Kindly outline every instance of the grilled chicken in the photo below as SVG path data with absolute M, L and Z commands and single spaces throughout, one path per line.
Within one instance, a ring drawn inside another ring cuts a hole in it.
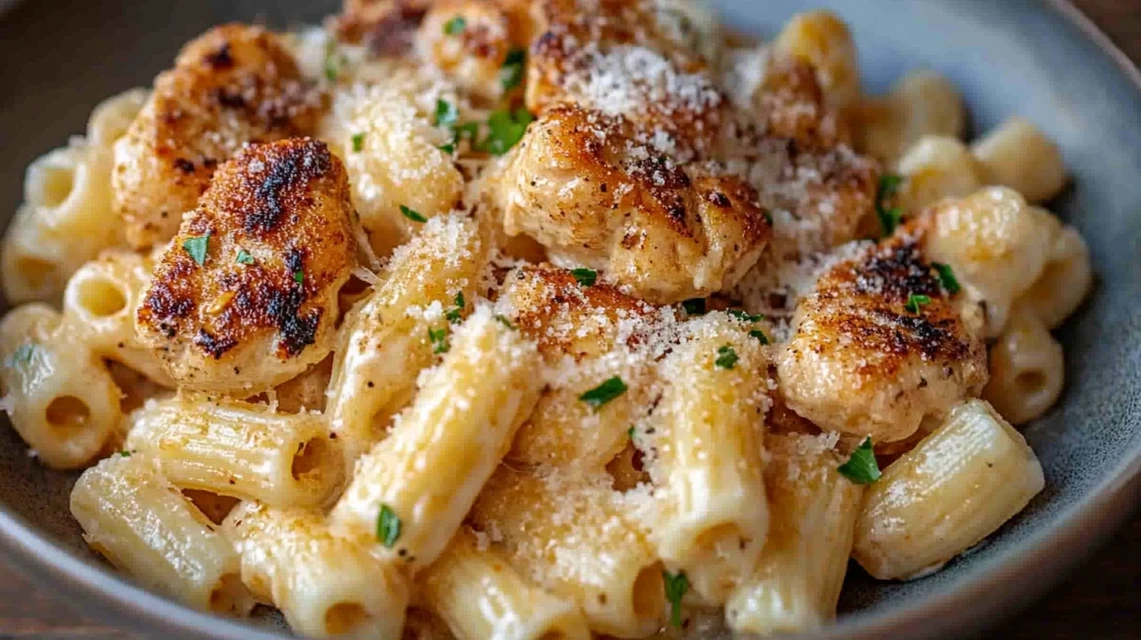
M 143 341 L 157 351 L 168 373 L 182 387 L 246 397 L 287 381 L 326 356 L 331 350 L 338 310 L 338 292 L 357 264 L 347 175 L 340 161 L 320 142 L 309 139 L 290 139 L 250 146 L 219 167 L 211 185 L 163 255 L 137 311 L 137 328 Z
M 977 396 L 987 379 L 982 309 L 964 293 L 949 295 L 942 287 L 938 275 L 920 253 L 920 239 L 910 232 L 858 250 L 853 258 L 838 263 L 819 278 L 814 291 L 800 302 L 793 318 L 793 333 L 778 361 L 779 390 L 789 408 L 826 430 L 871 437 L 876 443 L 903 440 L 915 432 L 925 417 L 939 417 L 964 397 Z
M 178 229 L 183 214 L 192 209 L 209 184 L 216 167 L 249 142 L 269 141 L 313 132 L 322 102 L 318 94 L 302 80 L 296 63 L 274 35 L 260 27 L 232 24 L 212 29 L 184 46 L 173 68 L 157 76 L 152 95 L 123 138 L 115 145 L 115 164 L 112 181 L 114 207 L 123 217 L 129 242 L 138 249 L 168 241 Z

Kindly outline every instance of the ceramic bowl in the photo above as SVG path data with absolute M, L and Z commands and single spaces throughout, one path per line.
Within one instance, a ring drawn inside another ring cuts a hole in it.
M 728 23 L 745 32 L 772 33 L 796 10 L 829 6 L 850 22 L 859 48 L 868 92 L 882 91 L 903 72 L 926 66 L 951 77 L 966 94 L 976 132 L 987 129 L 1009 114 L 1022 114 L 1046 130 L 1060 145 L 1074 178 L 1072 189 L 1050 207 L 1081 230 L 1091 248 L 1098 281 L 1092 297 L 1059 333 L 1066 349 L 1067 387 L 1059 405 L 1024 431 L 1046 470 L 1047 489 L 1021 514 L 984 543 L 933 576 L 907 583 L 875 583 L 854 566 L 843 594 L 839 623 L 814 637 L 847 638 L 902 637 L 942 634 L 981 624 L 1036 595 L 1131 510 L 1141 458 L 1141 301 L 1141 129 L 1135 125 L 1141 109 L 1140 75 L 1092 25 L 1066 4 L 1045 2 L 834 0 L 726 0 L 716 3 Z M 4 92 L 0 96 L 0 138 L 6 159 L 0 170 L 0 210 L 9 217 L 21 199 L 23 170 L 32 159 L 81 132 L 91 107 L 102 98 L 128 87 L 145 85 L 170 62 L 181 44 L 210 26 L 228 20 L 259 20 L 278 28 L 310 23 L 337 9 L 333 1 L 198 0 L 194 2 L 80 2 L 76 0 L 41 0 L 17 5 L 0 18 L 0 60 L 4 60 Z M 86 548 L 66 506 L 74 475 L 46 471 L 31 458 L 19 440 L 8 427 L 0 427 L 0 554 L 54 591 L 129 628 L 150 634 L 193 638 L 266 639 L 283 637 L 281 624 L 272 616 L 253 627 L 193 612 L 138 588 L 113 573 Z

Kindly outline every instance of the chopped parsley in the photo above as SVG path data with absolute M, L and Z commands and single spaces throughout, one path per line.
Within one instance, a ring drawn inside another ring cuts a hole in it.
M 585 392 L 579 396 L 580 400 L 585 402 L 596 410 L 625 393 L 629 389 L 619 376 L 615 376 L 608 379 L 599 385 Z
M 896 194 L 904 178 L 898 175 L 886 174 L 881 177 L 878 187 L 875 203 L 876 212 L 882 227 L 884 236 L 890 236 L 899 224 L 902 218 L 902 209 L 898 207 L 886 208 L 885 202 Z
M 480 150 L 498 156 L 503 155 L 515 145 L 523 136 L 528 125 L 534 120 L 534 116 L 524 108 L 520 107 L 513 111 L 503 110 L 496 110 L 490 114 L 488 121 L 489 132 L 487 136 L 478 146 Z
M 401 212 L 407 219 L 421 223 L 427 222 L 427 219 L 422 214 L 402 204 L 398 206 Z
M 10 364 L 28 364 L 34 355 L 36 348 L 35 344 L 29 342 L 21 344 L 13 353 L 10 358 Z
M 382 504 L 377 521 L 377 539 L 387 548 L 393 548 L 401 533 L 401 521 L 394 511 L 387 505 Z
M 838 471 L 853 483 L 862 485 L 871 484 L 877 481 L 882 475 L 875 456 L 871 438 L 867 437 L 853 452 L 847 461 L 838 467 Z
M 465 299 L 462 291 L 458 291 L 454 299 L 454 307 L 445 313 L 445 317 L 449 323 L 457 323 L 461 318 L 462 311 L 465 307 Z
M 238 252 L 236 259 L 236 263 L 246 265 L 251 265 L 255 263 L 255 261 L 251 254 L 249 254 L 246 250 L 242 249 Z
M 445 126 L 449 127 L 455 124 L 458 118 L 458 109 L 454 104 L 442 99 L 437 99 L 436 103 L 435 120 L 435 124 L 439 126 Z
M 762 345 L 767 345 L 771 343 L 767 335 L 761 330 L 757 329 L 752 329 L 749 333 L 750 336 L 760 341 Z
M 635 435 L 635 428 L 634 426 L 630 426 L 627 431 L 628 438 L 632 440 L 634 439 Z
M 352 151 L 357 153 L 362 152 L 365 135 L 362 131 L 362 133 L 356 133 L 351 136 Z
M 961 286 L 954 274 L 950 265 L 933 261 L 932 266 L 937 271 L 940 282 L 944 290 L 953 295 L 957 293 L 961 290 Z
M 298 284 L 304 284 L 304 271 L 299 269 L 293 273 L 293 277 L 294 281 Z
M 739 359 L 734 349 L 731 345 L 727 344 L 718 348 L 717 352 L 718 356 L 715 361 L 715 367 L 721 369 L 733 369 Z
M 502 66 L 499 71 L 499 76 L 503 89 L 507 91 L 519 86 L 522 82 L 524 74 L 526 58 L 526 50 L 521 48 L 513 48 L 508 53 Z
M 682 306 L 688 315 L 701 315 L 706 313 L 706 300 L 702 298 L 693 298 L 682 301 Z
M 571 273 L 580 286 L 589 287 L 594 285 L 597 280 L 597 272 L 594 270 L 586 268 L 577 268 L 571 271 Z
M 517 329 L 516 325 L 515 325 L 507 318 L 501 314 L 495 314 L 494 318 L 500 323 L 507 328 L 511 330 Z
M 759 322 L 764 319 L 763 314 L 750 314 L 741 309 L 728 309 L 727 313 L 740 320 L 750 323 L 754 323 Z
M 187 238 L 182 244 L 183 248 L 198 265 L 202 266 L 206 260 L 209 238 L 211 234 L 209 232 L 204 235 Z
M 689 588 L 689 581 L 684 571 L 680 571 L 675 575 L 663 569 L 664 588 L 666 597 L 671 607 L 670 624 L 679 629 L 682 625 L 681 608 L 682 600 Z
M 336 81 L 343 65 L 345 64 L 346 60 L 344 56 L 338 52 L 337 43 L 333 38 L 329 38 L 326 42 L 325 47 L 324 70 L 326 79 L 332 82 Z
M 133 452 L 128 450 L 122 450 L 118 452 L 117 451 L 117 455 L 121 457 L 129 457 L 131 456 Z
M 429 339 L 432 345 L 434 354 L 442 354 L 448 352 L 450 347 L 447 337 L 447 328 L 433 329 L 429 328 L 428 333 Z
M 919 314 L 921 311 L 921 307 L 931 303 L 931 299 L 929 295 L 915 294 L 910 294 L 905 305 L 905 310 L 914 314 Z
M 452 36 L 460 34 L 466 27 L 466 19 L 462 16 L 458 15 L 448 20 L 444 25 L 443 30 L 446 35 Z

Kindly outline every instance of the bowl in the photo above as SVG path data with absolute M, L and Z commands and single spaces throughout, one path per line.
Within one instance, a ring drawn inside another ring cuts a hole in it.
M 1127 515 L 1139 491 L 1141 461 L 1141 315 L 1133 311 L 1141 294 L 1141 214 L 1141 131 L 1134 125 L 1141 108 L 1141 74 L 1079 12 L 1063 2 L 928 1 L 899 4 L 873 0 L 715 1 L 727 23 L 744 32 L 773 33 L 794 12 L 815 7 L 830 7 L 849 21 L 859 47 L 867 92 L 882 92 L 903 72 L 926 66 L 953 78 L 966 96 L 976 131 L 985 130 L 1010 114 L 1021 114 L 1042 127 L 1060 144 L 1074 184 L 1051 208 L 1080 230 L 1089 243 L 1099 280 L 1093 295 L 1059 333 L 1066 348 L 1067 389 L 1059 405 L 1023 431 L 1046 469 L 1047 487 L 1026 510 L 989 539 L 933 576 L 906 583 L 876 583 L 853 565 L 840 606 L 840 621 L 814 637 L 839 638 L 909 637 L 944 634 L 983 624 L 1038 594 Z M 100 99 L 131 86 L 146 85 L 171 62 L 180 45 L 217 22 L 253 19 L 279 28 L 314 22 L 337 9 L 337 2 L 203 0 L 177 3 L 39 1 L 16 5 L 0 17 L 0 59 L 6 60 L 6 91 L 0 102 L 0 135 L 8 160 L 0 170 L 0 207 L 9 218 L 22 198 L 23 169 L 31 160 L 82 130 L 91 107 Z M 38 465 L 9 427 L 0 428 L 0 553 L 55 592 L 137 631 L 191 638 L 280 639 L 284 628 L 275 615 L 255 620 L 253 626 L 196 613 L 132 585 L 87 550 L 68 511 L 68 493 L 76 475 L 51 472 Z

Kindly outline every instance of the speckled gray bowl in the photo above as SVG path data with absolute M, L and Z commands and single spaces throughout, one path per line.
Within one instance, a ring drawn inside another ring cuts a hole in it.
M 1038 123 L 1060 142 L 1076 184 L 1054 208 L 1088 238 L 1099 280 L 1094 296 L 1060 333 L 1067 350 L 1067 390 L 1059 407 L 1024 431 L 1045 467 L 1048 487 L 1022 514 L 974 552 L 934 576 L 906 584 L 878 584 L 854 568 L 843 598 L 839 624 L 816 637 L 855 638 L 930 636 L 980 625 L 1035 596 L 1132 510 L 1141 460 L 1141 315 L 1136 310 L 1141 291 L 1138 240 L 1141 236 L 1141 94 L 1139 73 L 1086 20 L 1066 5 L 1026 0 L 726 0 L 718 3 L 729 23 L 742 30 L 771 33 L 794 11 L 821 5 L 836 9 L 853 27 L 870 89 L 882 90 L 904 70 L 928 66 L 951 76 L 966 93 L 977 130 L 1017 112 Z M 147 84 L 171 60 L 179 45 L 214 23 L 230 19 L 261 20 L 279 27 L 315 21 L 334 9 L 334 2 L 215 0 L 188 2 L 90 2 L 86 0 L 38 0 L 20 4 L 0 19 L 0 52 L 4 79 L 0 102 L 0 143 L 5 159 L 0 175 L 0 209 L 10 215 L 21 198 L 22 172 L 29 161 L 81 130 L 92 104 L 125 87 Z M 113 574 L 85 548 L 67 509 L 67 493 L 75 476 L 47 472 L 26 456 L 26 449 L 9 428 L 0 428 L 0 552 L 57 592 L 128 627 L 165 637 L 265 639 L 282 638 L 272 617 L 260 629 L 195 613 L 133 586 Z

